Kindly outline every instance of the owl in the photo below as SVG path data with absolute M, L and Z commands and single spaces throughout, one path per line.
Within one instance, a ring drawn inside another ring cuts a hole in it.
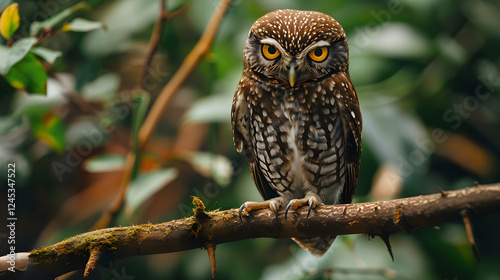
M 317 205 L 351 203 L 354 194 L 360 165 L 362 120 L 357 95 L 349 75 L 349 56 L 346 35 L 340 24 L 331 17 L 320 12 L 292 10 L 288 9 L 274 11 L 263 16 L 254 23 L 248 34 L 243 52 L 244 58 L 243 74 L 234 95 L 231 114 L 234 144 L 238 152 L 245 151 L 252 177 L 265 202 L 245 202 L 240 209 L 240 219 L 242 211 L 249 211 L 270 207 L 278 215 L 278 209 L 285 207 L 285 221 L 290 211 L 304 206 L 308 207 L 308 216 Z M 321 236 L 312 238 L 293 238 L 295 242 L 316 256 L 322 256 L 332 244 L 336 236 Z

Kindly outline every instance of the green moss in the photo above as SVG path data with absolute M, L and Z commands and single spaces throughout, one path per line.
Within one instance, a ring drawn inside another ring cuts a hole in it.
M 75 246 L 73 252 L 78 255 L 82 255 L 85 256 L 90 254 L 91 249 L 95 247 L 96 245 L 93 240 L 95 240 L 91 237 L 87 237 L 79 244 Z
M 193 200 L 192 203 L 194 204 L 195 208 L 193 208 L 193 212 L 195 216 L 197 216 L 201 214 L 206 214 L 205 211 L 206 209 L 204 204 L 202 200 L 199 198 L 195 196 L 192 196 Z
M 235 218 L 235 217 L 239 217 L 238 216 L 235 212 L 230 212 L 224 215 L 223 216 L 223 220 L 225 221 L 229 221 Z
M 127 234 L 130 238 L 135 239 L 138 237 L 139 230 L 139 226 L 131 226 L 128 231 Z
M 103 240 L 102 244 L 106 246 L 110 250 L 117 250 L 116 243 L 118 240 L 115 233 L 113 232 L 111 232 L 111 233 L 107 235 L 105 239 Z
M 58 254 L 58 252 L 51 246 L 47 246 L 49 247 L 45 247 L 31 251 L 30 256 L 32 256 L 38 258 L 53 258 L 57 256 Z
M 161 231 L 166 235 L 169 235 L 172 231 L 172 230 L 169 226 L 168 230 L 166 227 L 162 226 L 160 226 L 159 229 Z

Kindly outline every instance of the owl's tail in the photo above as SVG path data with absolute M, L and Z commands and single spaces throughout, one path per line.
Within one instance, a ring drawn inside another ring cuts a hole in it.
M 336 236 L 326 236 L 328 237 L 324 237 L 302 238 L 292 238 L 296 243 L 304 249 L 307 250 L 316 257 L 320 257 L 324 255 L 328 250 L 333 242 L 335 240 Z

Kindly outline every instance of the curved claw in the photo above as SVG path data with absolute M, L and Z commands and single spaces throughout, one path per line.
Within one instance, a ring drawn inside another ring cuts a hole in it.
M 273 201 L 271 202 L 270 203 L 270 207 L 273 211 L 274 210 L 276 217 L 277 220 L 278 218 L 278 208 L 275 202 Z
M 291 200 L 288 204 L 285 210 L 285 220 L 287 220 L 287 215 L 290 208 L 293 204 L 293 201 L 295 200 Z
M 309 200 L 309 204 L 308 211 L 306 219 L 309 217 L 310 213 L 312 208 L 315 207 L 315 200 L 314 198 L 310 198 Z
M 246 203 L 243 203 L 240 208 L 239 211 L 239 216 L 241 223 L 242 221 L 242 212 L 246 207 Z

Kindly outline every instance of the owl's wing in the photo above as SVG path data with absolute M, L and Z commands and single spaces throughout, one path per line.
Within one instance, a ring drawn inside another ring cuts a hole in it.
M 248 103 L 246 99 L 246 91 L 249 87 L 242 87 L 241 84 L 245 82 L 245 78 L 242 78 L 233 99 L 231 117 L 233 132 L 233 141 L 237 151 L 240 152 L 245 149 L 247 159 L 252 177 L 262 197 L 266 200 L 272 198 L 279 196 L 270 185 L 266 179 L 257 163 L 253 149 L 252 143 L 250 138 L 249 113 Z
M 349 90 L 344 91 L 344 96 L 339 103 L 344 130 L 346 149 L 345 159 L 346 161 L 346 184 L 343 192 L 341 195 L 341 203 L 349 203 L 352 201 L 356 187 L 359 170 L 361 151 L 361 147 L 362 141 L 361 137 L 362 123 L 362 119 L 357 96 L 353 86 L 348 77 L 346 83 L 349 85 Z
M 273 198 L 280 196 L 279 195 L 270 185 L 264 176 L 262 172 L 255 159 L 254 157 L 254 160 L 250 160 L 250 158 L 247 153 L 247 159 L 249 163 L 249 167 L 251 172 L 252 177 L 262 197 L 266 200 Z
M 245 104 L 244 95 L 241 91 L 241 86 L 239 85 L 233 99 L 231 114 L 232 131 L 233 137 L 233 142 L 237 151 L 240 152 L 243 150 L 243 142 L 246 136 L 248 141 L 248 108 Z

